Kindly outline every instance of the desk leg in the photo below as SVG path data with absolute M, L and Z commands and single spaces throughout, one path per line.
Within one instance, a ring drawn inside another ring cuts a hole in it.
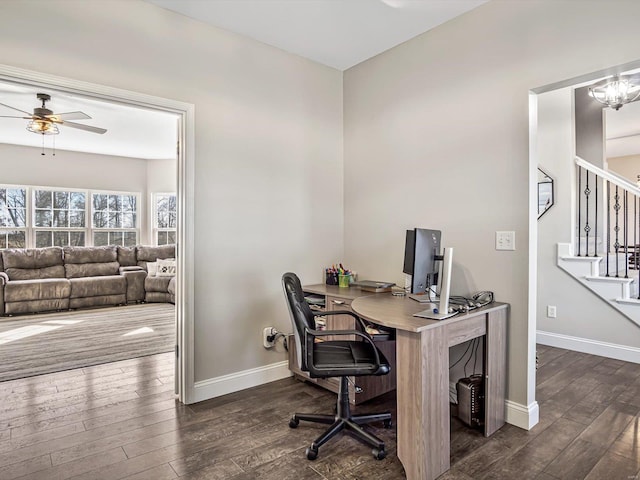
M 485 436 L 490 436 L 505 424 L 506 370 L 507 356 L 506 344 L 507 334 L 507 308 L 488 313 L 485 349 Z
M 449 400 L 449 350 L 445 328 L 434 328 L 418 333 L 397 330 L 397 420 L 398 456 L 404 467 L 408 480 L 433 480 L 448 470 L 450 466 L 450 423 Z

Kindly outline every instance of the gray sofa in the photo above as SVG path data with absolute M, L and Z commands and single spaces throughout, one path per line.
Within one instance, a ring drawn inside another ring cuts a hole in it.
M 30 249 L 3 249 L 0 256 L 0 315 L 8 315 L 62 310 L 142 302 L 175 302 L 175 276 L 149 277 L 146 264 L 162 259 L 175 258 L 175 244 L 158 247 L 139 246 L 133 247 L 53 247 Z

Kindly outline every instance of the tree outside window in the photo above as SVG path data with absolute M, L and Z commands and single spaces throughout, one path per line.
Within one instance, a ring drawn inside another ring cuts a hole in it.
M 86 192 L 36 189 L 33 193 L 34 203 L 35 246 L 39 248 L 51 246 L 84 246 L 86 238 L 85 232 Z
M 93 244 L 97 246 L 106 245 L 112 245 L 133 246 L 137 244 L 137 196 L 132 194 L 121 194 L 97 193 L 92 195 L 92 212 Z
M 5 248 L 24 248 L 26 245 L 27 192 L 25 188 L 0 188 L 0 249 Z
M 159 193 L 154 195 L 155 201 L 154 229 L 155 233 L 156 244 L 161 245 L 172 244 L 176 243 L 177 213 L 177 198 L 175 194 L 171 193 Z

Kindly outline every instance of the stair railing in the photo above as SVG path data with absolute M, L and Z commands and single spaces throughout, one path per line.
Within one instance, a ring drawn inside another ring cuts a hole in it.
M 576 156 L 577 206 L 577 256 L 593 257 L 605 255 L 605 277 L 629 277 L 629 266 L 635 269 L 639 269 L 640 249 L 638 242 L 640 231 L 639 207 L 640 203 L 640 188 L 625 178 L 613 172 L 604 170 Z M 600 212 L 599 193 L 602 189 L 606 198 L 606 211 Z M 598 251 L 599 226 L 606 239 L 603 251 Z M 610 269 L 610 255 L 615 255 L 615 265 Z M 620 268 L 620 258 L 621 254 L 624 259 L 624 269 Z M 630 218 L 630 202 L 633 202 L 633 214 Z M 633 245 L 629 246 L 630 235 L 633 239 Z M 582 237 L 584 233 L 584 252 L 582 248 Z M 593 250 L 589 245 L 591 237 L 593 241 Z M 606 221 L 600 220 L 603 213 Z M 640 299 L 640 289 L 637 297 Z

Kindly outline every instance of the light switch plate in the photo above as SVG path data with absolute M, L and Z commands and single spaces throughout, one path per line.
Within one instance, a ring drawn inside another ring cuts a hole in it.
M 496 250 L 502 250 L 515 251 L 515 231 L 496 231 Z

